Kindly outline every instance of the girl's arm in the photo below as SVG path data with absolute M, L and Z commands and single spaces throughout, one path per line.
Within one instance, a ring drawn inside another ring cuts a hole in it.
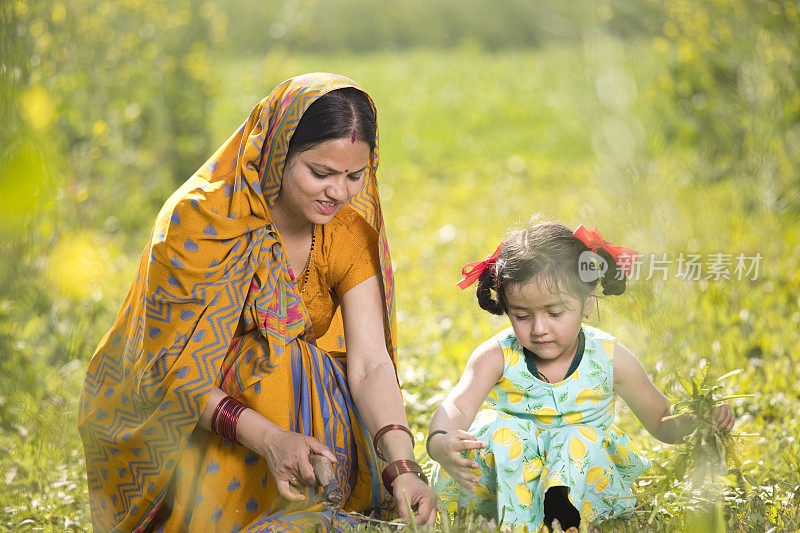
M 476 440 L 475 436 L 466 432 L 491 389 L 501 377 L 504 363 L 502 350 L 497 340 L 491 339 L 481 344 L 472 354 L 459 381 L 435 412 L 430 425 L 430 432 L 445 430 L 446 434 L 437 434 L 430 438 L 428 450 L 432 459 L 440 463 L 447 472 L 463 486 L 469 490 L 474 491 L 473 483 L 478 482 L 478 477 L 468 470 L 479 467 L 476 463 L 461 456 L 461 450 L 484 448 L 485 444 Z
M 613 370 L 614 389 L 631 409 L 648 432 L 661 441 L 669 443 L 677 443 L 694 430 L 695 424 L 688 416 L 682 416 L 665 420 L 664 418 L 672 415 L 669 401 L 652 382 L 639 361 L 634 354 L 620 343 L 616 343 Z M 721 404 L 714 409 L 713 421 L 716 428 L 733 428 L 733 416 L 728 404 Z
M 349 290 L 342 296 L 342 314 L 347 352 L 347 374 L 350 391 L 370 435 L 389 424 L 399 424 L 409 427 L 394 367 L 386 348 L 384 329 L 384 309 L 381 284 L 377 276 L 372 276 Z M 410 517 L 406 499 L 415 511 L 417 523 L 431 525 L 435 522 L 438 498 L 435 492 L 414 473 L 406 473 L 397 477 L 393 485 L 393 490 L 401 518 Z M 394 430 L 384 434 L 377 445 L 390 462 L 401 459 L 415 459 L 411 440 L 405 432 Z

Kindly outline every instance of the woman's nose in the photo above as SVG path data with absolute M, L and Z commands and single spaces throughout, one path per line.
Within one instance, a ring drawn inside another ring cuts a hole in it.
M 326 190 L 326 193 L 330 199 L 338 203 L 347 200 L 347 177 L 343 174 L 341 175 L 336 175 L 331 177 L 329 184 Z

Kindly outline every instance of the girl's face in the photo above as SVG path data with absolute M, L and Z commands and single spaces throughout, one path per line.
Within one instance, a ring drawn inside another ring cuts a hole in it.
M 578 337 L 583 317 L 589 315 L 594 307 L 594 294 L 584 299 L 565 294 L 554 293 L 547 285 L 539 280 L 533 280 L 528 283 L 511 285 L 505 289 L 508 316 L 515 334 L 520 343 L 538 357 L 545 360 L 571 359 L 577 349 Z
M 273 207 L 273 216 L 294 225 L 300 225 L 304 223 L 325 224 L 361 190 L 368 172 L 370 149 L 368 144 L 362 141 L 352 142 L 350 138 L 325 141 L 310 149 L 294 155 L 286 164 L 280 191 Z

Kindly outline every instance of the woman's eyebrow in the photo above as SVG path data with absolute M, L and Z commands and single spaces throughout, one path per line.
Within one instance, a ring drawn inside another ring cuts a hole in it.
M 331 173 L 342 173 L 342 171 L 333 168 L 323 164 L 310 161 L 306 163 L 312 165 L 315 167 L 322 169 Z M 368 165 L 358 170 L 348 173 L 351 174 L 357 174 L 362 172 L 366 169 Z

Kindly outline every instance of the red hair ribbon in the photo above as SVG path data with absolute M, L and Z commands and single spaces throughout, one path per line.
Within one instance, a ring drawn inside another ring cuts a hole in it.
M 480 276 L 487 267 L 494 264 L 497 260 L 504 243 L 502 241 L 495 251 L 485 259 L 481 261 L 467 263 L 462 269 L 463 278 L 456 285 L 463 290 L 473 284 Z
M 572 234 L 580 240 L 595 253 L 599 248 L 607 252 L 626 276 L 630 274 L 636 259 L 639 255 L 636 251 L 609 243 L 601 235 L 594 225 L 589 230 L 582 225 L 579 225 L 577 229 Z

